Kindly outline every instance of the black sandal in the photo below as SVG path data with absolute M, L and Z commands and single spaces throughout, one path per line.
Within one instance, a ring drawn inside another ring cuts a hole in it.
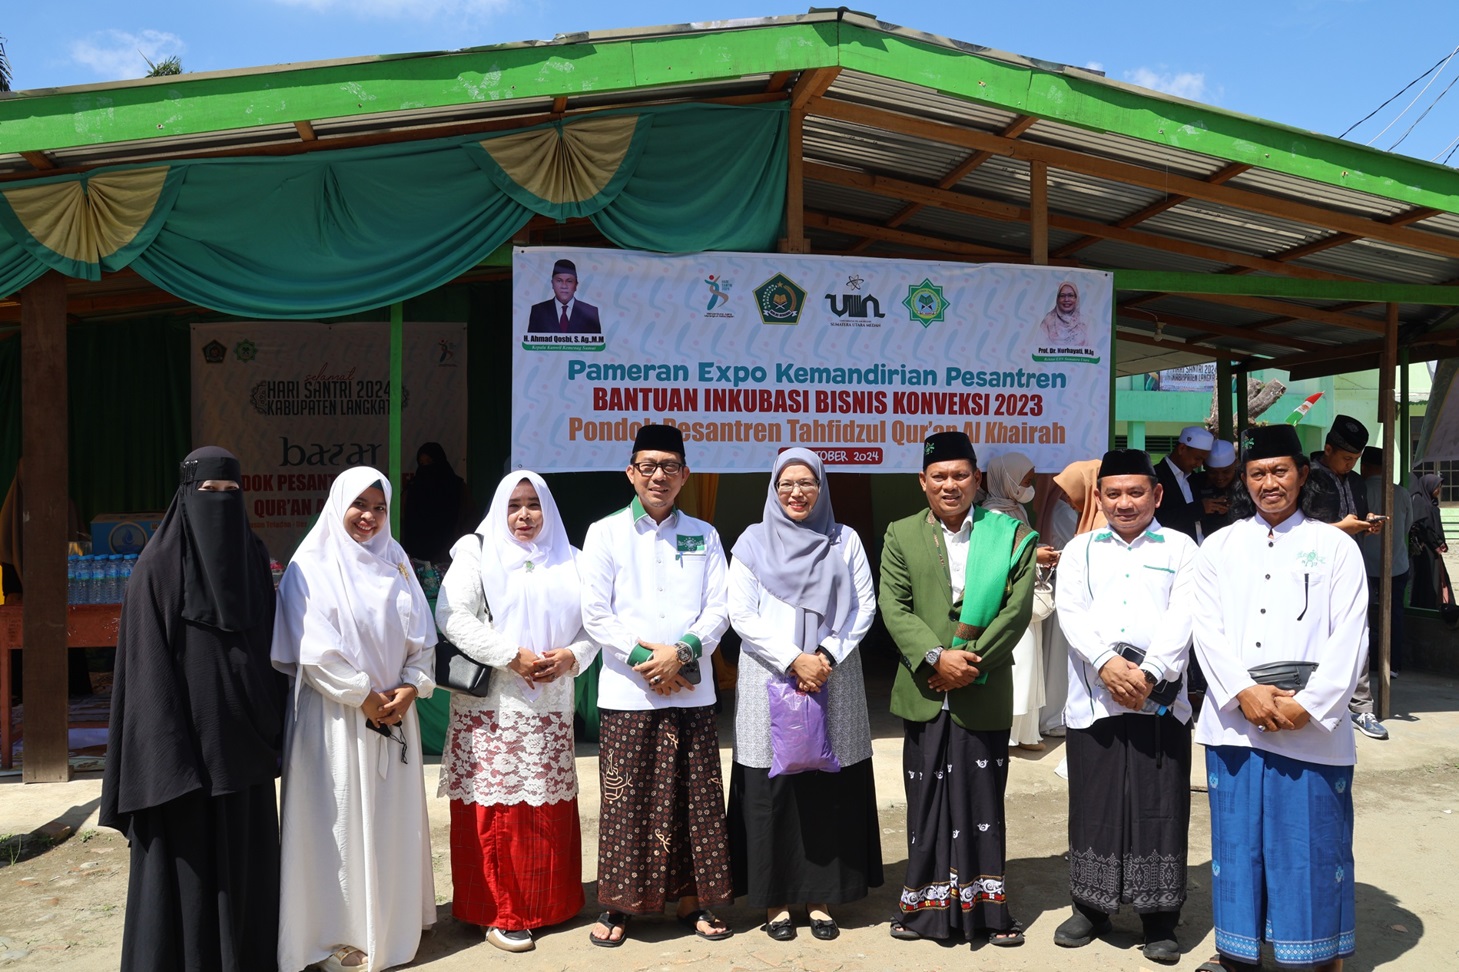
M 591 928 L 589 935 L 592 944 L 600 947 L 613 948 L 621 946 L 626 939 L 626 927 L 629 915 L 612 911 L 605 911 L 596 918 L 595 924 L 607 927 L 611 936 L 614 929 L 620 929 L 620 935 L 616 940 L 610 937 L 602 938 L 593 935 Z
M 1023 945 L 1026 941 L 1022 926 L 1016 923 L 1008 929 L 989 931 L 987 940 L 990 945 L 998 947 L 1014 947 Z
M 725 923 L 716 918 L 710 910 L 701 908 L 684 915 L 676 916 L 678 921 L 698 937 L 710 941 L 716 941 L 728 938 L 734 934 L 733 930 Z M 722 930 L 716 933 L 706 933 L 699 930 L 698 925 L 701 920 L 712 926 L 717 925 L 722 926 Z
M 890 936 L 894 939 L 906 941 L 920 940 L 922 937 L 919 933 L 909 928 L 899 920 L 891 922 L 890 929 Z

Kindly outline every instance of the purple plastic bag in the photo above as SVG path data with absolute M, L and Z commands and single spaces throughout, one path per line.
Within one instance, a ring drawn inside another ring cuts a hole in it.
M 767 684 L 771 727 L 772 763 L 768 776 L 773 777 L 810 771 L 839 772 L 841 766 L 832 748 L 827 732 L 825 705 L 826 691 L 812 694 L 799 691 L 794 682 L 776 679 Z

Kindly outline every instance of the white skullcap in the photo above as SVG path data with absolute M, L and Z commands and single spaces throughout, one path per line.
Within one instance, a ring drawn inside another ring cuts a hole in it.
M 1182 430 L 1179 437 L 1179 442 L 1197 450 L 1210 450 L 1215 440 L 1213 434 L 1203 426 L 1189 426 Z
M 1230 442 L 1225 440 L 1216 440 L 1212 446 L 1204 465 L 1209 469 L 1223 469 L 1234 465 L 1237 457 L 1234 445 Z

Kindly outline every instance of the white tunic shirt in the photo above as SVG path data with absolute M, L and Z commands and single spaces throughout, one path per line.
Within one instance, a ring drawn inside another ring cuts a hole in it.
M 1065 545 L 1060 561 L 1056 609 L 1059 625 L 1069 646 L 1069 689 L 1064 715 L 1067 727 L 1083 730 L 1102 718 L 1134 712 L 1116 702 L 1099 676 L 1100 669 L 1117 654 L 1113 644 L 1124 642 L 1147 651 L 1141 667 L 1158 681 L 1179 678 L 1187 670 L 1192 627 L 1191 600 L 1195 558 L 1199 548 L 1190 537 L 1154 522 L 1129 544 L 1108 527 L 1077 535 Z M 1170 711 L 1184 724 L 1192 716 L 1185 683 Z
M 635 497 L 632 504 L 590 525 L 578 563 L 583 589 L 583 625 L 589 637 L 601 647 L 603 659 L 598 698 L 598 707 L 613 710 L 641 710 L 712 705 L 716 699 L 710 656 L 728 625 L 725 554 L 718 534 L 710 524 L 676 510 L 657 525 Z M 660 697 L 628 664 L 628 654 L 642 641 L 671 644 L 681 639 L 702 645 L 701 682 L 691 689 Z
M 1297 513 L 1273 528 L 1259 514 L 1215 533 L 1203 544 L 1196 559 L 1194 636 L 1197 655 L 1208 680 L 1208 696 L 1197 728 L 1196 741 L 1209 746 L 1251 746 L 1309 762 L 1332 765 L 1353 765 L 1357 754 L 1347 705 L 1367 656 L 1367 580 L 1359 549 L 1344 532 Z M 1254 683 L 1247 670 L 1256 665 L 1279 661 L 1305 661 L 1319 664 L 1306 687 L 1294 699 L 1312 716 L 1301 730 L 1262 732 L 1244 717 L 1236 695 Z
M 796 608 L 772 595 L 740 560 L 734 560 L 729 566 L 729 615 L 743 642 L 737 682 L 734 760 L 742 765 L 769 769 L 772 764 L 769 705 L 766 687 L 772 678 L 784 675 L 801 652 L 795 641 Z M 872 576 L 859 534 L 842 524 L 832 551 L 843 558 L 852 573 L 854 599 L 840 630 L 833 630 L 829 620 L 823 621 L 818 632 L 818 643 L 836 662 L 825 688 L 828 735 L 837 758 L 844 767 L 872 757 L 869 721 L 858 648 L 873 622 L 877 605 Z

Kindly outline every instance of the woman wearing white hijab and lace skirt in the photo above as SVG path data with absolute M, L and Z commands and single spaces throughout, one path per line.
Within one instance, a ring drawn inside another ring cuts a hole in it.
M 439 795 L 450 797 L 454 917 L 486 928 L 486 941 L 508 952 L 532 950 L 532 929 L 558 924 L 574 916 L 584 903 L 573 730 L 573 676 L 590 664 L 598 650 L 582 631 L 577 550 L 571 546 L 551 492 L 537 473 L 512 472 L 499 483 L 487 514 L 475 533 L 458 540 L 437 601 L 437 622 L 444 635 L 467 657 L 494 668 L 487 696 L 453 693 L 441 764 Z
M 868 713 L 858 646 L 872 624 L 877 603 L 864 548 L 855 530 L 836 522 L 821 462 L 811 451 L 794 447 L 780 454 L 774 464 L 762 521 L 747 528 L 735 545 L 728 575 L 730 619 L 743 641 L 736 694 L 735 741 L 727 819 L 735 893 L 748 897 L 750 906 L 766 909 L 765 933 L 779 942 L 796 937 L 788 906 L 805 903 L 813 937 L 829 941 L 839 933 L 827 906 L 858 900 L 883 882 Z M 803 690 L 825 693 L 826 734 L 841 769 L 769 776 L 773 761 L 768 684 L 793 678 Z
M 413 961 L 423 928 L 433 925 L 436 913 L 419 732 L 414 699 L 431 695 L 436 632 L 427 601 L 402 548 L 391 538 L 388 515 L 390 484 L 377 469 L 355 466 L 338 475 L 320 518 L 299 546 L 280 584 L 272 653 L 274 666 L 294 678 L 284 757 L 281 825 L 282 863 L 278 961 L 281 972 L 296 972 L 312 964 L 329 972 L 373 972 Z
M 1033 619 L 1013 652 L 1013 720 L 1010 735 L 1010 746 L 1027 751 L 1042 751 L 1047 747 L 1041 740 L 1040 713 L 1045 701 L 1045 679 L 1042 645 L 1042 627 L 1053 601 L 1036 597 Z M 1033 500 L 1034 464 L 1019 452 L 1000 454 L 989 461 L 984 482 L 987 497 L 982 504 L 985 509 L 1005 514 L 1030 525 L 1024 504 Z M 1041 570 L 1056 559 L 1051 548 L 1041 544 L 1038 553 Z

